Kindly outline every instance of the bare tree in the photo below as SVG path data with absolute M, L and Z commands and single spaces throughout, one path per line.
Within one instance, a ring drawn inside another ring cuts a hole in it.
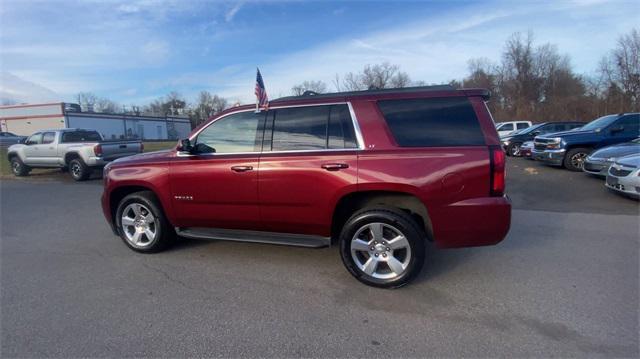
M 350 72 L 344 75 L 342 82 L 336 74 L 335 86 L 339 89 L 343 88 L 348 91 L 354 91 L 372 89 L 397 88 L 407 87 L 412 83 L 408 74 L 400 71 L 398 65 L 393 65 L 385 62 L 381 64 L 368 65 L 359 73 Z
M 292 94 L 296 96 L 302 95 L 306 91 L 312 91 L 318 93 L 325 93 L 327 90 L 327 86 L 324 82 L 320 81 L 305 81 L 300 84 L 293 86 L 291 90 Z
M 98 97 L 94 94 L 90 92 L 81 92 L 76 95 L 76 99 L 78 103 L 81 107 L 82 111 L 89 111 L 93 112 L 94 110 L 95 105 L 98 101 Z
M 228 107 L 228 101 L 225 99 L 217 95 L 213 95 L 207 91 L 201 91 L 198 95 L 195 105 L 190 106 L 189 115 L 193 125 L 196 126 L 207 120 L 211 117 L 224 110 Z
M 624 108 L 629 108 L 633 111 L 640 111 L 640 33 L 637 29 L 633 29 L 630 33 L 622 35 L 618 40 L 616 47 L 609 56 L 605 57 L 601 63 L 601 75 L 607 79 L 609 90 L 612 96 L 619 97 L 616 102 L 619 102 L 621 108 L 617 111 L 623 112 Z

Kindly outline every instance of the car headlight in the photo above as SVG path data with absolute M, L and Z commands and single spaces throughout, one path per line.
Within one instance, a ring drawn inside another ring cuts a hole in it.
M 561 146 L 562 139 L 560 138 L 551 138 L 547 144 L 547 148 L 550 149 L 559 149 Z
M 510 141 L 508 140 L 504 140 L 502 141 L 503 145 L 508 146 L 510 143 Z
M 604 159 L 608 162 L 614 162 L 616 159 L 616 157 L 611 157 Z

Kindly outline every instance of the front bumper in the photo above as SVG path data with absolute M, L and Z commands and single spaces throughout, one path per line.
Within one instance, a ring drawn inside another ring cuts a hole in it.
M 563 163 L 566 150 L 562 149 L 554 150 L 545 150 L 541 151 L 534 148 L 531 152 L 532 154 L 531 156 L 536 160 L 552 165 L 561 166 Z
M 110 202 L 108 197 L 106 191 L 103 191 L 103 193 L 101 197 L 101 205 L 103 213 L 104 216 L 111 229 L 116 236 L 120 235 L 119 234 L 115 226 L 112 215 L 111 210 Z
M 607 176 L 608 170 L 611 164 L 612 163 L 603 159 L 586 158 L 583 167 L 583 171 L 596 176 L 605 177 Z
M 638 176 L 638 169 L 630 174 L 624 177 L 620 177 L 614 176 L 609 173 L 606 178 L 605 186 L 612 190 L 626 195 L 637 199 L 640 198 L 640 176 Z

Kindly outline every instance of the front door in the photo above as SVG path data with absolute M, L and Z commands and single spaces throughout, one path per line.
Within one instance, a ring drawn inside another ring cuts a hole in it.
M 260 213 L 265 230 L 276 232 L 330 236 L 331 214 L 337 200 L 349 190 L 354 190 L 357 183 L 357 153 L 358 147 L 352 121 L 346 104 L 277 109 L 270 111 L 266 125 L 264 150 L 260 159 L 259 182 Z
M 32 135 L 25 141 L 25 145 L 24 152 L 25 156 L 24 163 L 33 166 L 38 166 L 44 165 L 44 161 L 43 154 L 41 150 L 40 146 L 42 146 L 42 138 L 43 134 L 39 132 Z
M 257 114 L 252 111 L 229 114 L 213 122 L 191 139 L 194 147 L 200 150 L 193 154 L 179 153 L 170 166 L 170 172 L 173 207 L 177 220 L 175 225 L 179 227 L 201 227 L 235 229 L 260 230 L 260 224 L 257 189 L 259 158 L 262 140 L 265 113 Z

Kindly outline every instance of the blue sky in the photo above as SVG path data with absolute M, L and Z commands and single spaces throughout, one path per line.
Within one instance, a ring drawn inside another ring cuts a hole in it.
M 90 91 L 123 104 L 144 104 L 175 89 L 189 99 L 203 89 L 220 94 L 233 101 L 252 102 L 256 66 L 260 67 L 271 98 L 288 95 L 292 86 L 305 80 L 323 80 L 330 86 L 335 75 L 362 69 L 365 65 L 386 61 L 397 64 L 415 80 L 440 83 L 466 76 L 469 58 L 485 57 L 498 62 L 504 41 L 514 32 L 534 31 L 537 44 L 549 42 L 558 46 L 559 52 L 569 54 L 576 72 L 587 74 L 594 72 L 601 57 L 614 47 L 617 37 L 640 23 L 640 2 L 591 0 L 538 2 L 464 1 L 176 1 L 137 0 L 123 1 L 62 1 L 0 0 L 0 65 L 1 69 L 0 98 L 13 98 L 21 102 L 72 101 L 77 92 Z

